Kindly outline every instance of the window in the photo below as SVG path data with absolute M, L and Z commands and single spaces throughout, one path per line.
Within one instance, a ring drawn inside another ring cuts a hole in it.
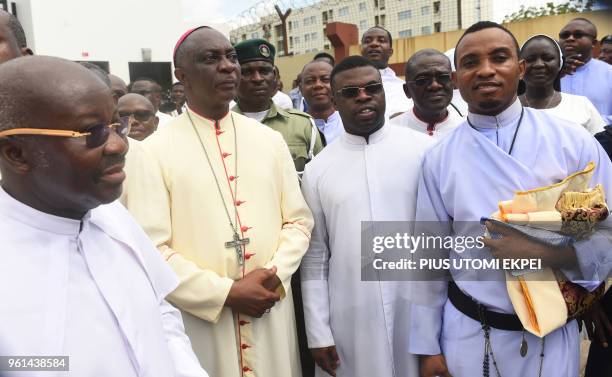
M 441 22 L 437 22 L 435 23 L 434 24 L 434 32 L 439 33 L 437 32 L 441 32 Z
M 360 4 L 359 2 L 359 11 L 361 12 L 365 12 L 367 8 L 367 6 L 365 2 L 361 2 Z
M 310 34 L 310 38 L 313 42 L 314 41 L 317 39 L 317 34 L 318 33 L 314 32 Z
M 338 15 L 342 17 L 344 16 L 348 16 L 349 12 L 349 7 L 347 6 L 340 8 L 338 12 Z
M 367 27 L 367 21 L 365 20 L 361 20 L 359 26 L 360 30 L 365 31 L 365 30 Z
M 433 4 L 434 14 L 438 14 L 440 11 L 440 1 L 435 1 Z
M 317 19 L 316 16 L 311 16 L 310 18 L 310 22 L 311 24 L 315 24 Z M 334 15 L 330 15 L 331 18 Z
M 431 34 L 431 26 L 423 26 L 421 29 L 421 34 L 425 35 L 430 34 Z
M 404 20 L 411 18 L 411 11 L 409 10 L 405 10 L 407 11 L 402 11 L 398 13 L 398 19 L 399 21 Z
M 408 38 L 412 37 L 412 30 L 410 29 L 406 30 L 403 30 L 399 32 L 399 37 L 402 38 Z
M 310 40 L 310 34 L 305 34 L 304 36 L 304 40 L 305 42 L 309 42 Z
M 381 22 L 379 26 L 383 27 L 384 29 L 385 25 L 385 21 L 386 17 L 384 14 L 380 16 L 380 22 Z
M 294 42 L 296 45 L 300 43 L 300 37 L 298 36 L 294 37 L 293 38 Z
M 424 6 L 422 7 L 421 8 L 421 14 L 424 15 L 429 15 L 430 13 L 430 6 Z
M 384 10 L 385 8 L 385 0 L 378 0 L 379 2 L 379 8 L 380 10 Z
M 293 28 L 297 28 L 295 29 L 299 28 L 299 21 L 295 20 L 297 21 L 292 21 L 291 23 L 293 24 Z
M 255 32 L 251 34 L 251 39 L 257 39 L 259 38 L 259 34 L 256 32 Z
M 308 17 L 304 19 L 303 22 L 304 26 L 310 25 L 311 20 L 310 17 Z
M 289 37 L 289 48 L 293 48 L 294 43 L 294 39 L 293 37 Z
M 247 38 L 246 34 L 242 34 L 241 38 L 242 40 L 243 41 L 247 39 Z

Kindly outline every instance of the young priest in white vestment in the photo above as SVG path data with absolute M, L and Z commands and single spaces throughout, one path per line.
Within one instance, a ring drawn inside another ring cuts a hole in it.
M 362 221 L 413 221 L 421 160 L 427 148 L 435 143 L 428 135 L 407 129 L 385 125 L 385 96 L 379 72 L 373 64 L 361 56 L 352 56 L 343 60 L 332 70 L 331 81 L 334 102 L 342 118 L 346 132 L 307 165 L 302 187 L 306 200 L 314 215 L 315 225 L 311 242 L 301 266 L 302 287 L 306 326 L 309 347 L 317 364 L 316 376 L 361 377 L 417 376 L 417 358 L 408 354 L 410 282 L 398 281 L 361 281 L 361 261 L 360 246 Z
M 46 376 L 51 375 L 145 377 L 206 377 L 193 352 L 184 330 L 180 312 L 169 304 L 164 298 L 178 286 L 178 278 L 167 266 L 143 231 L 117 201 L 125 175 L 123 171 L 130 120 L 116 117 L 115 106 L 110 88 L 84 67 L 62 59 L 36 56 L 16 59 L 0 65 L 0 98 L 3 104 L 0 110 L 0 168 L 3 177 L 0 186 L 0 299 L 4 303 L 0 315 L 0 352 L 5 356 L 37 356 L 44 360 L 31 360 L 34 366 L 53 356 L 67 356 L 67 374 L 38 370 L 8 372 L 7 376 Z
M 493 22 L 479 22 L 468 28 L 458 42 L 455 52 L 457 85 L 469 107 L 467 118 L 457 129 L 429 150 L 424 159 L 419 184 L 416 215 L 416 221 L 436 221 L 452 224 L 453 236 L 483 236 L 483 229 L 479 222 L 482 217 L 488 217 L 497 210 L 499 201 L 513 197 L 515 191 L 523 191 L 554 184 L 574 173 L 584 170 L 591 161 L 595 166 L 589 187 L 602 183 L 608 199 L 612 194 L 612 164 L 599 144 L 585 129 L 538 110 L 522 107 L 517 97 L 517 87 L 524 70 L 524 61 L 519 60 L 518 42 L 508 30 Z M 580 340 L 576 321 L 570 321 L 541 338 L 526 331 L 518 317 L 509 296 L 504 272 L 454 268 L 450 269 L 453 282 L 432 281 L 417 287 L 423 301 L 412 303 L 410 352 L 421 355 L 421 377 L 445 376 L 462 377 L 489 376 L 514 377 L 536 376 L 574 377 L 579 375 Z M 458 262 L 468 258 L 477 258 L 485 260 L 512 258 L 539 258 L 543 266 L 562 270 L 568 279 L 592 290 L 610 274 L 611 264 L 612 237 L 604 230 L 611 228 L 609 218 L 595 234 L 564 247 L 554 247 L 534 241 L 521 233 L 501 230 L 493 224 L 486 224 L 490 231 L 503 234 L 501 239 L 484 239 L 485 247 L 450 250 L 449 258 Z

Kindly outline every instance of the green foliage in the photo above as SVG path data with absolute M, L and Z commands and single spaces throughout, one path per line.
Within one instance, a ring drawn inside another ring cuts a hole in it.
M 536 18 L 544 16 L 590 11 L 594 2 L 593 0 L 569 0 L 569 1 L 555 5 L 553 2 L 549 2 L 545 5 L 540 7 L 531 6 L 529 7 L 521 6 L 518 11 L 506 16 L 503 22 L 506 23 Z

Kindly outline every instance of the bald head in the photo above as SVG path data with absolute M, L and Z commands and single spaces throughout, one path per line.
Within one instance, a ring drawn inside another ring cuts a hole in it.
M 14 32 L 10 26 L 14 24 L 10 20 L 15 18 L 10 14 L 4 11 L 0 11 L 0 63 L 16 58 L 22 55 L 22 52 Z
M 72 115 L 73 105 L 93 96 L 110 95 L 110 89 L 93 73 L 79 64 L 58 58 L 43 56 L 28 56 L 14 59 L 0 65 L 0 130 L 17 127 L 42 128 L 51 128 L 46 119 L 51 116 Z
M 112 202 L 119 197 L 125 175 L 121 170 L 128 147 L 124 134 L 127 124 L 116 123 L 116 111 L 110 88 L 92 72 L 79 64 L 58 58 L 43 56 L 29 56 L 14 59 L 0 65 L 0 131 L 10 129 L 16 132 L 17 137 L 0 138 L 0 166 L 3 188 L 21 202 L 40 211 L 54 215 L 74 219 L 82 219 L 86 212 L 102 204 Z M 46 134 L 32 134 L 29 129 L 46 129 Z M 66 136 L 65 131 L 77 132 L 76 136 Z
M 132 124 L 129 136 L 136 140 L 142 141 L 156 131 L 159 120 L 155 115 L 156 111 L 150 100 L 139 94 L 133 93 L 129 93 L 120 98 L 117 105 L 117 109 L 120 117 L 130 116 Z
M 125 106 L 131 106 L 136 105 L 144 108 L 152 112 L 156 112 L 155 111 L 154 107 L 150 100 L 143 96 L 139 94 L 135 93 L 128 93 L 120 98 L 118 102 L 118 107 Z
M 450 61 L 447 56 L 443 53 L 437 50 L 433 49 L 423 49 L 416 52 L 410 57 L 405 66 L 405 76 L 407 79 L 415 76 L 415 67 L 427 61 L 434 61 L 447 63 L 449 71 L 451 70 L 451 65 Z

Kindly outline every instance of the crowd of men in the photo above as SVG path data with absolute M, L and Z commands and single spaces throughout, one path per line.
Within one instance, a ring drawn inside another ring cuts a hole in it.
M 612 299 L 607 292 L 580 320 L 570 320 L 540 335 L 527 331 L 510 299 L 502 270 L 493 278 L 452 266 L 445 281 L 363 279 L 364 260 L 361 253 L 364 222 L 435 222 L 447 224 L 456 237 L 483 235 L 480 219 L 496 211 L 499 202 L 519 192 L 555 184 L 593 165 L 590 186 L 601 184 L 607 198 L 612 198 L 612 36 L 598 41 L 596 26 L 586 18 L 574 18 L 554 37 L 537 34 L 520 46 L 510 31 L 495 22 L 481 21 L 467 28 L 451 52 L 423 49 L 413 54 L 405 64 L 404 81 L 388 66 L 393 53 L 391 33 L 379 26 L 367 30 L 361 38 L 362 54 L 338 61 L 324 52 L 305 65 L 288 95 L 282 92 L 273 44 L 257 38 L 232 45 L 222 33 L 204 25 L 187 31 L 178 40 L 173 51 L 176 82 L 171 89 L 171 101 L 162 102 L 162 87 L 151 78 L 138 78 L 129 83 L 94 66 L 33 54 L 16 17 L 0 11 L 0 241 L 4 245 L 0 254 L 0 354 L 19 359 L 69 355 L 70 376 L 282 377 L 311 376 L 366 377 L 579 376 L 581 323 L 592 340 L 586 376 L 611 376 Z M 487 221 L 487 231 L 500 236 L 485 240 L 481 258 L 536 258 L 587 291 L 594 291 L 610 276 L 612 261 L 611 217 L 589 237 L 564 244 L 551 244 Z M 6 375 L 53 376 L 25 360 L 25 373 L 12 363 Z M 448 258 L 461 260 L 463 253 L 449 249 Z M 553 307 L 540 309 L 556 317 Z

